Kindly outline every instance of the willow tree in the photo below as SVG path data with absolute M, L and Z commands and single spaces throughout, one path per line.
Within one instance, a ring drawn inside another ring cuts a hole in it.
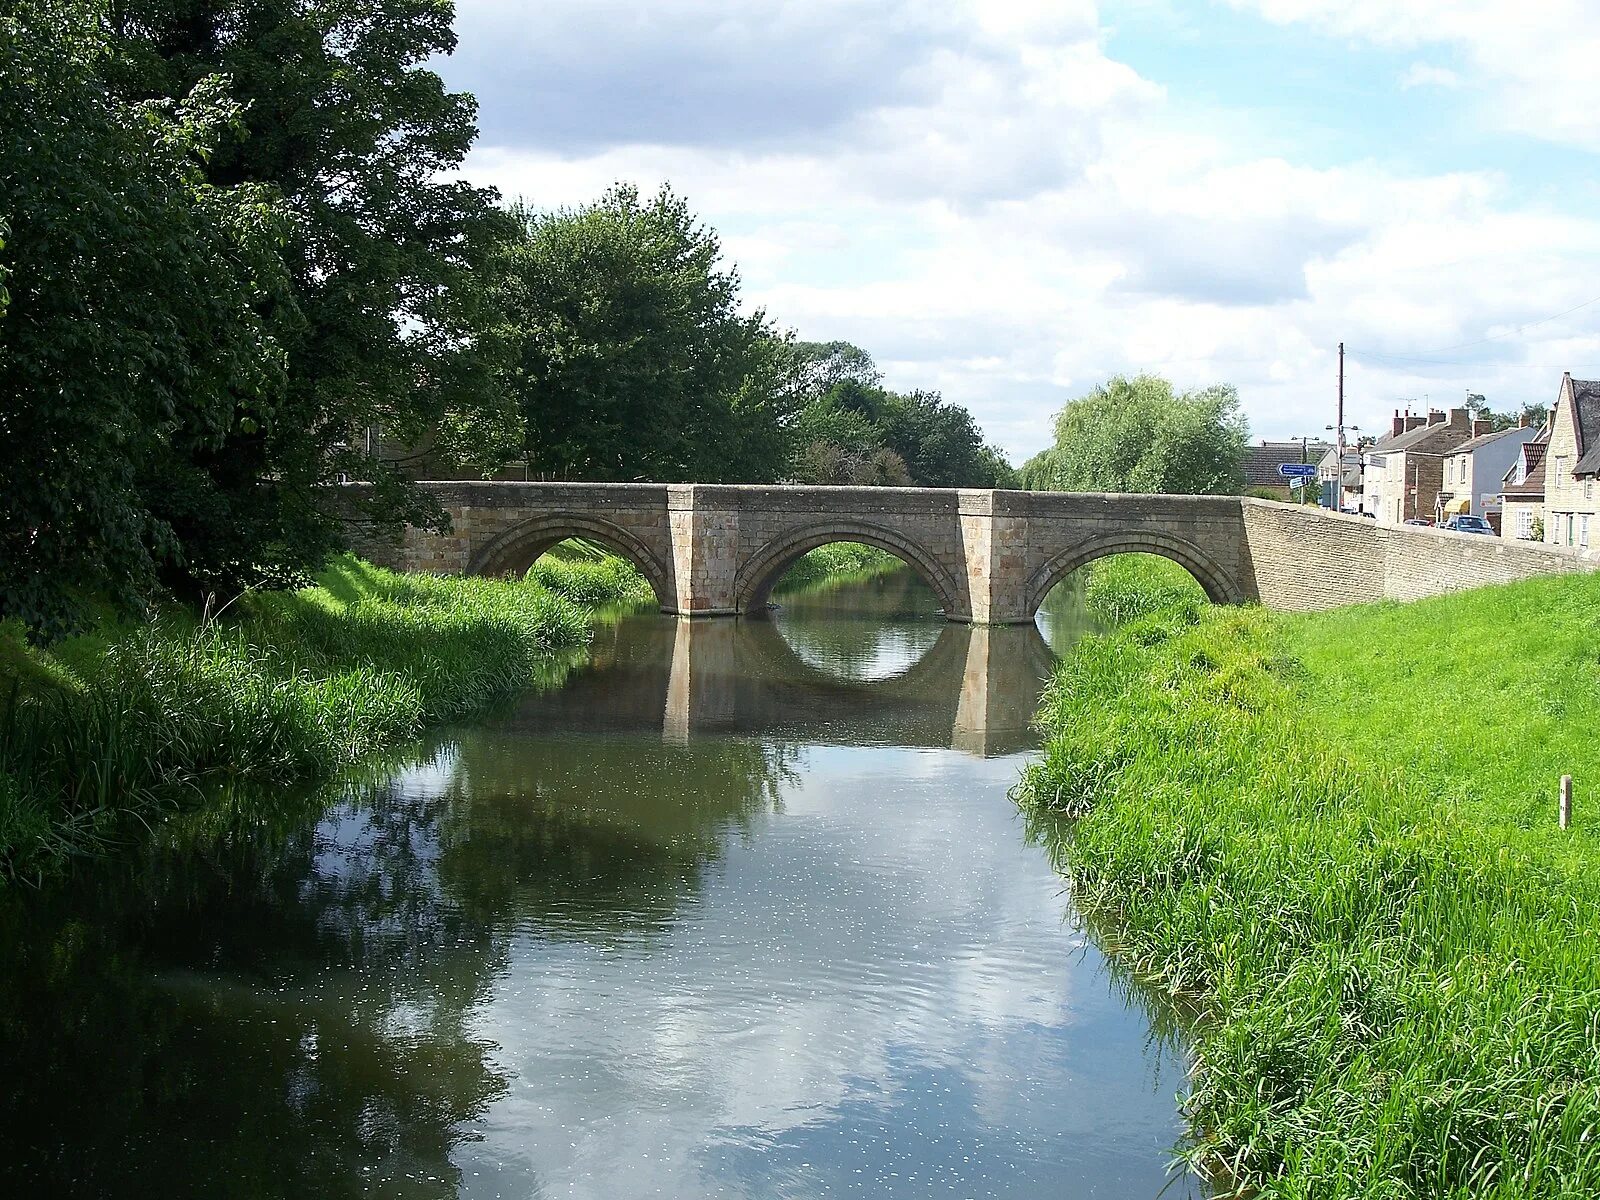
M 1022 485 L 1033 490 L 1193 494 L 1234 494 L 1243 488 L 1242 465 L 1250 434 L 1234 387 L 1221 384 L 1179 394 L 1167 380 L 1151 375 L 1118 376 L 1068 404 L 1056 415 L 1054 444 L 1023 464 Z

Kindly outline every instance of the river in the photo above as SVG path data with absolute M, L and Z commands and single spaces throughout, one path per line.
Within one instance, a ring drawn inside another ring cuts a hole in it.
M 0 908 L 0 1178 L 9 1194 L 151 1197 L 1070 1197 L 1169 1198 L 1201 1193 L 1167 1166 L 1182 1134 L 1183 1049 L 1169 1022 L 1103 959 L 1007 796 L 1032 739 L 1027 724 L 1053 655 L 1039 629 L 974 629 L 944 623 L 928 590 L 906 573 L 787 599 L 772 620 L 682 622 L 650 613 L 602 627 L 586 666 L 483 723 L 443 733 L 316 799 L 287 799 L 271 821 L 225 809 L 178 821 L 138 860 L 94 871 L 60 892 L 9 896 Z M 1071 605 L 1048 608 L 1040 627 L 1060 647 L 1081 626 Z

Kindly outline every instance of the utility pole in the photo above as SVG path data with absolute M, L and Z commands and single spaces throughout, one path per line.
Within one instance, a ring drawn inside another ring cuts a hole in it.
M 1344 382 L 1344 342 L 1338 343 L 1338 381 L 1336 431 L 1336 460 L 1342 477 L 1345 447 Z

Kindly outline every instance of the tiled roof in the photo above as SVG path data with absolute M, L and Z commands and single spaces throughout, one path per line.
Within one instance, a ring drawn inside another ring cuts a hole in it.
M 1464 431 L 1450 425 L 1447 420 L 1418 426 L 1397 436 L 1382 439 L 1372 448 L 1379 452 L 1402 452 L 1414 449 L 1427 449 L 1434 452 L 1449 451 L 1456 447 L 1458 441 L 1464 441 Z M 1448 438 L 1439 435 L 1449 435 Z
M 1451 452 L 1455 454 L 1471 452 L 1503 438 L 1522 431 L 1523 427 L 1513 427 L 1508 429 L 1494 431 L 1480 435 L 1469 440 L 1454 448 Z
M 1306 462 L 1315 465 L 1329 449 L 1327 444 L 1314 441 L 1305 444 L 1304 450 L 1299 440 L 1277 442 L 1269 441 L 1247 447 L 1242 465 L 1246 487 L 1287 486 L 1288 480 L 1277 470 L 1281 464 Z
M 1574 410 L 1577 426 L 1580 455 L 1573 469 L 1575 475 L 1600 474 L 1600 381 L 1573 380 Z
M 1530 498 L 1542 497 L 1545 489 L 1545 460 L 1548 447 L 1548 429 L 1544 429 L 1534 440 L 1524 444 L 1519 464 L 1513 464 L 1502 490 L 1504 496 Z M 1519 484 L 1508 482 L 1516 473 L 1520 464 L 1526 464 L 1527 472 L 1525 480 Z

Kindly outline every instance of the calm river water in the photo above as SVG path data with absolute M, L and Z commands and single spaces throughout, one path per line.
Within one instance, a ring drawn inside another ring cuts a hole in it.
M 1031 741 L 1026 723 L 1053 655 L 1037 629 L 975 630 L 943 623 L 927 590 L 903 574 L 810 597 L 790 596 L 774 620 L 686 622 L 645 614 L 601 630 L 589 664 L 486 724 L 451 732 L 264 826 L 213 813 L 181 825 L 142 861 L 97 873 L 61 896 L 10 897 L 0 912 L 0 1192 L 20 1196 L 391 1197 L 1183 1197 L 1200 1189 L 1167 1169 L 1181 1126 L 1182 1053 L 1156 1014 L 1109 971 L 1007 796 Z M 1061 645 L 1077 628 L 1070 605 L 1041 622 Z

